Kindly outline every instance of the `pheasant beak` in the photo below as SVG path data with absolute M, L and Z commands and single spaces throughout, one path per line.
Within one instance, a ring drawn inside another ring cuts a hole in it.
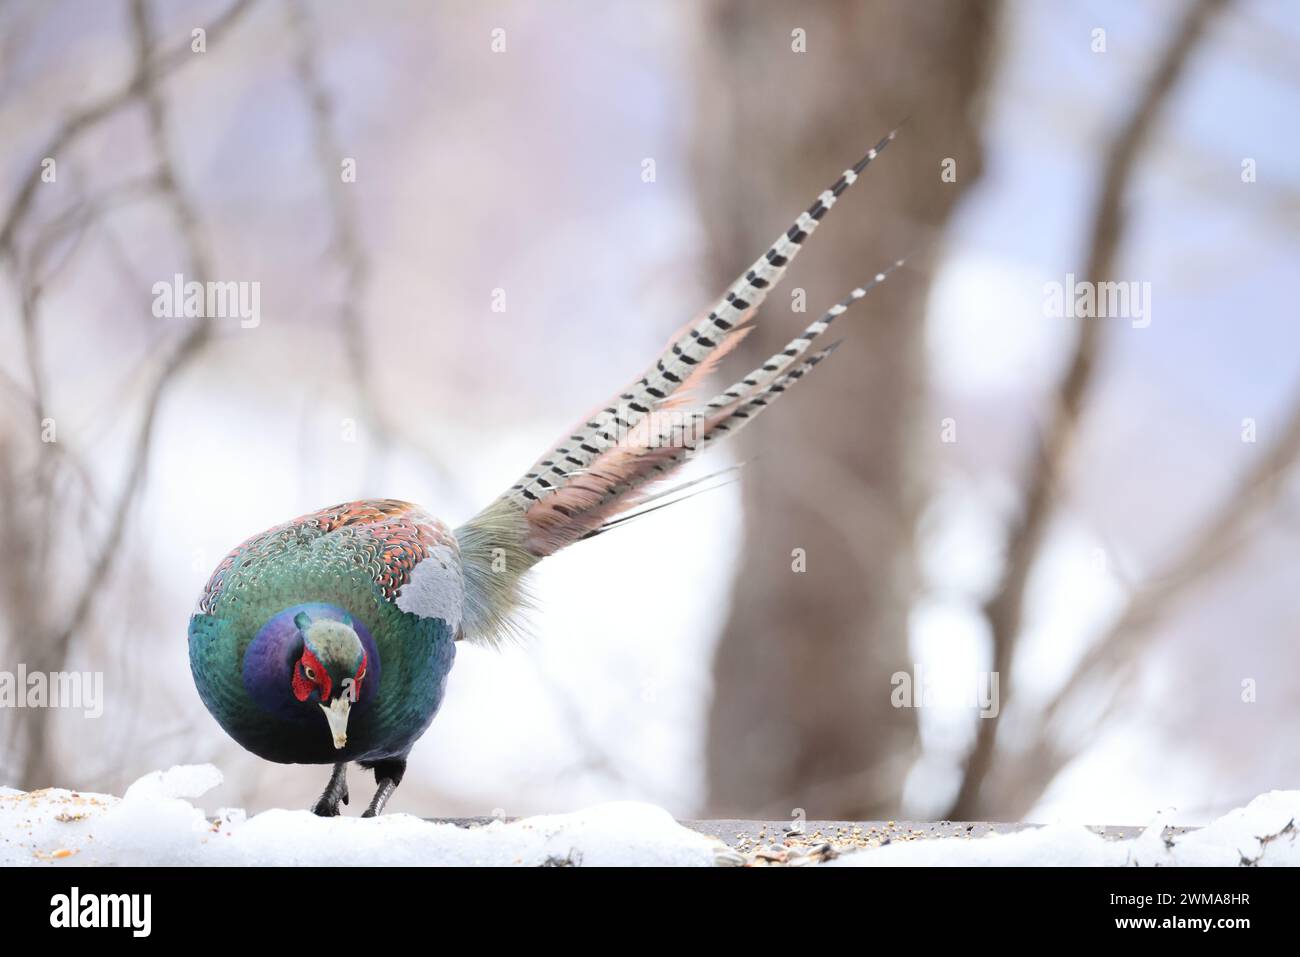
M 340 750 L 347 744 L 347 724 L 351 703 L 348 697 L 344 695 L 330 702 L 328 706 L 324 703 L 319 703 L 328 722 L 335 748 Z

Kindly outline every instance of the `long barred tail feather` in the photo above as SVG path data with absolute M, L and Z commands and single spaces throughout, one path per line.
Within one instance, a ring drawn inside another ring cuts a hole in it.
M 906 260 L 898 259 L 884 270 L 876 274 L 871 281 L 855 288 L 800 334 L 789 342 L 782 351 L 774 354 L 762 364 L 708 403 L 706 409 L 722 408 L 756 388 L 774 379 L 811 345 L 838 317 L 842 315 L 857 301 L 863 298 L 874 288 L 884 282 L 897 269 L 903 266 Z
M 746 463 L 740 463 L 697 479 L 679 484 L 651 495 L 638 495 L 625 501 L 619 500 L 640 485 L 656 481 L 698 454 L 719 438 L 737 432 L 756 417 L 759 412 L 836 350 L 841 343 L 837 341 L 815 354 L 792 371 L 773 380 L 747 401 L 732 408 L 730 412 L 705 433 L 697 446 L 680 445 L 673 456 L 652 464 L 646 477 L 639 482 L 624 482 L 606 492 L 605 501 L 619 501 L 618 516 L 606 521 L 580 537 L 589 538 L 618 525 L 681 500 L 676 499 L 647 508 L 640 508 L 662 498 L 675 495 L 690 487 L 743 467 Z M 705 490 L 711 490 L 731 482 L 724 482 Z
M 661 477 L 695 455 L 718 437 L 742 427 L 764 406 L 828 354 L 832 349 L 826 349 L 780 377 L 758 393 L 711 415 L 698 425 L 682 432 L 693 434 L 691 439 L 675 437 L 673 442 L 644 441 L 649 435 L 639 435 L 635 442 L 614 447 L 601 455 L 588 473 L 547 499 L 536 502 L 524 513 L 531 529 L 525 548 L 542 557 L 552 554 L 582 538 L 617 515 L 640 503 L 635 490 Z
M 748 465 L 748 461 L 735 463 L 695 479 L 680 483 L 672 487 L 641 495 L 638 499 L 637 505 L 645 505 L 684 491 L 685 490 L 723 476 L 730 476 Z
M 752 407 L 744 406 L 733 416 L 743 423 L 831 352 L 839 343 L 799 369 L 792 378 L 782 376 L 784 372 L 820 336 L 856 302 L 877 286 L 886 281 L 893 272 L 905 264 L 905 259 L 899 259 L 873 277 L 871 281 L 855 288 L 778 352 L 708 402 L 694 415 L 702 418 L 733 407 L 747 396 L 761 390 L 760 401 Z M 668 471 L 697 454 L 703 447 L 737 427 L 722 424 L 706 432 L 700 445 L 692 446 L 686 437 L 656 434 L 659 444 L 674 444 L 680 447 L 680 455 L 665 458 L 650 465 L 648 478 L 639 476 L 624 480 L 607 491 L 605 499 L 614 499 L 633 491 L 637 486 L 664 476 Z M 644 504 L 648 499 L 640 498 L 627 505 Z
M 585 540 L 640 519 L 661 509 L 670 507 L 702 494 L 735 484 L 740 480 L 734 475 L 701 488 L 694 487 L 736 471 L 744 466 L 743 462 L 727 468 L 712 472 L 698 479 L 680 483 L 639 500 L 635 509 L 623 512 L 594 529 L 581 536 L 580 540 Z
M 894 140 L 897 129 L 886 135 L 815 200 L 751 267 L 737 278 L 706 316 L 682 330 L 643 375 L 538 461 L 506 494 L 522 508 L 564 486 L 572 468 L 587 464 L 614 443 L 657 405 L 695 376 L 695 368 L 717 349 L 735 347 L 734 333 L 743 326 L 785 274 L 789 266 L 827 212 L 875 158 Z
M 694 392 L 721 357 L 734 348 L 752 327 L 746 324 L 827 211 L 897 134 L 893 130 L 838 179 L 727 291 L 705 317 L 684 326 L 644 374 L 590 415 L 545 454 L 510 489 L 456 531 L 465 579 L 464 637 L 491 645 L 521 633 L 517 613 L 530 605 L 523 579 L 533 564 L 565 547 L 710 489 L 681 494 L 731 469 L 647 495 L 646 489 L 723 436 L 738 431 L 834 351 L 839 342 L 805 357 L 810 346 L 846 311 L 905 262 L 899 259 L 834 305 L 782 349 L 711 400 L 695 406 Z
M 545 500 L 534 503 L 525 514 L 531 529 L 526 544 L 528 550 L 542 556 L 550 555 L 600 528 L 616 516 L 643 502 L 636 494 L 638 489 L 666 475 L 723 436 L 740 430 L 762 410 L 835 350 L 840 343 L 835 343 L 815 354 L 753 394 L 705 418 L 700 426 L 686 430 L 692 439 L 682 438 L 662 444 L 656 442 L 621 445 L 603 454 L 590 474 Z
M 707 377 L 717 363 L 743 340 L 753 327 L 740 326 L 717 340 L 709 354 L 697 361 L 672 393 L 665 393 L 663 398 L 643 404 L 633 400 L 620 407 L 618 403 L 632 395 L 637 383 L 632 383 L 604 408 L 592 411 L 567 437 L 546 453 L 502 497 L 522 509 L 556 491 L 570 480 L 583 474 L 591 461 L 636 426 L 642 417 L 656 409 L 668 408 L 688 397 L 695 387 Z M 694 324 L 690 323 L 674 335 L 674 341 L 688 334 Z
M 539 500 L 526 510 L 532 521 L 548 526 L 547 508 L 560 511 L 567 524 L 577 526 L 576 514 L 584 511 L 589 518 L 613 502 L 618 504 L 618 511 L 645 504 L 651 499 L 627 497 L 640 487 L 661 477 L 691 458 L 721 436 L 740 427 L 830 353 L 838 344 L 820 353 L 788 375 L 784 371 L 843 314 L 906 262 L 901 258 L 841 299 L 782 349 L 697 410 L 688 413 L 685 425 L 674 416 L 663 416 L 664 428 L 659 428 L 655 419 L 636 440 L 611 449 L 610 458 L 635 459 L 641 467 L 621 466 L 625 474 L 616 481 L 607 481 L 597 500 L 586 499 L 592 488 L 585 478 L 595 473 L 598 482 L 621 470 L 607 463 L 601 472 L 599 457 L 592 469 L 583 469 L 584 483 L 576 487 L 581 496 L 567 496 L 557 490 L 557 501 Z M 570 542 L 546 542 L 547 554 Z M 580 497 L 580 503 L 570 503 L 565 499 Z M 589 528 L 579 538 L 594 534 Z

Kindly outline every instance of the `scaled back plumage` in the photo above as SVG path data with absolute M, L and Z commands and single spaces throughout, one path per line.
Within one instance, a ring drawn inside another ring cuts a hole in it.
M 338 610 L 339 617 L 349 616 L 375 637 L 377 681 L 372 699 L 363 697 L 358 713 L 372 716 L 356 726 L 346 753 L 356 757 L 384 755 L 391 749 L 387 742 L 413 741 L 428 725 L 441 701 L 446 672 L 450 669 L 460 612 L 459 601 L 420 608 L 404 599 L 418 565 L 434 569 L 441 558 L 449 567 L 446 574 L 460 590 L 456 540 L 444 525 L 409 503 L 391 500 L 351 502 L 302 516 L 247 540 L 224 558 L 204 588 L 190 626 L 191 665 L 202 698 L 225 729 L 245 747 L 274 761 L 290 751 L 304 756 L 288 759 L 304 763 L 336 761 L 338 757 L 326 736 L 315 727 L 301 743 L 284 718 L 258 706 L 247 692 L 245 666 L 249 647 L 266 623 L 289 609 L 311 604 Z M 291 708 L 289 676 L 285 673 L 283 706 Z

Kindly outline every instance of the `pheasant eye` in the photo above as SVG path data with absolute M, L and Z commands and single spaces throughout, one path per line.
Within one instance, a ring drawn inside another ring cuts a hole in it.
M 316 681 L 316 676 L 314 670 L 309 666 L 304 664 L 303 666 L 305 677 L 310 681 Z

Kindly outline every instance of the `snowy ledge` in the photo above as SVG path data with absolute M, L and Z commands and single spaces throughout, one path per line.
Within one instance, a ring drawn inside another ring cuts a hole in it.
M 330 864 L 480 866 L 704 866 L 825 864 L 831 866 L 991 865 L 1206 866 L 1300 865 L 1296 820 L 1300 818 L 1300 791 L 1267 793 L 1201 829 L 1179 834 L 1167 830 L 1168 812 L 1159 815 L 1135 837 L 1116 839 L 1078 825 L 1055 825 L 973 837 L 970 825 L 933 831 L 850 824 L 831 836 L 810 825 L 807 834 L 786 834 L 775 828 L 734 848 L 703 831 L 708 825 L 684 826 L 656 806 L 634 803 L 606 804 L 573 813 L 461 826 L 396 813 L 367 821 L 357 817 L 319 818 L 303 810 L 270 810 L 249 818 L 240 810 L 218 810 L 214 819 L 191 802 L 222 782 L 220 772 L 208 764 L 154 772 L 133 783 L 122 798 L 52 789 L 28 793 L 0 788 L 0 865 L 98 866 L 109 865 L 326 865 Z

